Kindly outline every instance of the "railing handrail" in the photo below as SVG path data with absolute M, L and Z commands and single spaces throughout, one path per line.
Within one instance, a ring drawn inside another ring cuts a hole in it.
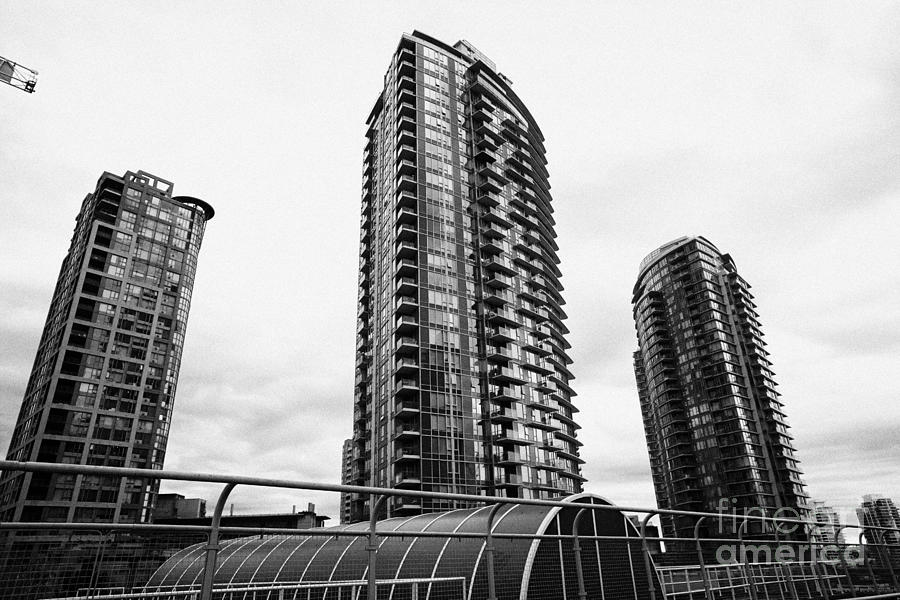
M 368 580 L 338 580 L 334 581 L 284 582 L 257 585 L 247 584 L 232 584 L 217 585 L 213 587 L 213 593 L 241 593 L 314 589 L 331 588 L 361 587 L 368 584 Z M 200 584 L 193 584 L 189 586 L 170 586 L 170 589 L 158 589 L 148 591 L 98 595 L 96 592 L 89 596 L 71 596 L 52 598 L 46 600 L 85 600 L 89 598 L 102 598 L 106 600 L 138 600 L 142 599 L 178 596 L 196 596 L 200 590 Z M 465 582 L 465 577 L 461 576 L 449 577 L 388 579 L 376 579 L 376 585 L 408 585 L 424 583 Z
M 588 504 L 575 501 L 531 499 L 483 495 L 433 492 L 414 490 L 324 483 L 245 476 L 183 471 L 175 471 L 69 464 L 1 460 L 0 471 L 46 472 L 80 474 L 92 474 L 123 477 L 215 483 L 322 491 L 453 500 L 487 504 L 498 503 L 567 508 L 582 508 L 586 506 L 592 510 L 643 513 L 658 515 L 701 517 L 736 518 L 733 513 L 722 512 L 718 513 L 614 505 Z M 813 519 L 800 519 L 747 514 L 736 515 L 741 520 L 813 525 L 820 528 L 822 524 Z M 864 525 L 846 525 L 846 527 L 877 531 L 900 531 L 896 528 Z

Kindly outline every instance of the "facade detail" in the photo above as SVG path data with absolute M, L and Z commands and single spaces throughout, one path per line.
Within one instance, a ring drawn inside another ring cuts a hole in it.
M 6 460 L 33 461 L 162 469 L 199 250 L 206 223 L 215 212 L 205 201 L 186 196 L 172 196 L 172 184 L 140 170 L 119 176 L 104 172 L 93 192 L 83 200 L 69 250 L 63 262 Z M 39 473 L 5 472 L 0 479 L 0 521 L 53 522 L 148 522 L 159 483 L 145 479 Z
M 582 483 L 568 349 L 550 193 L 542 133 L 530 113 L 489 59 L 462 40 L 452 47 L 419 32 L 403 36 L 385 78 L 385 86 L 368 118 L 363 171 L 352 483 L 427 491 L 524 497 L 554 497 L 579 492 Z M 397 497 L 386 505 L 386 517 L 461 507 L 452 501 Z M 369 497 L 353 497 L 353 520 L 367 518 Z
M 658 506 L 665 509 L 758 514 L 810 518 L 808 500 L 792 438 L 774 378 L 749 284 L 738 274 L 733 260 L 702 237 L 684 237 L 662 246 L 643 260 L 632 298 L 639 350 L 634 353 L 634 367 Z M 694 519 L 663 519 L 664 534 L 693 537 Z

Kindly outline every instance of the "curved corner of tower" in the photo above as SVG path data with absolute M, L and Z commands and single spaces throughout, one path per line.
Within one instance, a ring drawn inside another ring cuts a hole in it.
M 214 208 L 207 202 L 198 198 L 190 196 L 177 196 L 172 199 L 185 204 L 195 206 L 200 209 L 201 209 L 207 222 L 213 218 L 215 214 Z

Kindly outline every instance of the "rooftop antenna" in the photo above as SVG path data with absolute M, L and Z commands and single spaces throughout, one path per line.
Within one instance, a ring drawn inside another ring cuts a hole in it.
M 0 81 L 19 89 L 29 93 L 33 93 L 35 89 L 37 76 L 37 72 L 0 56 Z

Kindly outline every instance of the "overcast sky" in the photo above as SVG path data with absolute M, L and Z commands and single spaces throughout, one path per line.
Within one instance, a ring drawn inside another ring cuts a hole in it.
M 165 468 L 333 482 L 339 479 L 341 441 L 351 434 L 360 186 L 364 124 L 401 33 L 419 29 L 451 44 L 465 38 L 495 61 L 536 118 L 546 136 L 578 395 L 586 488 L 619 504 L 655 506 L 631 362 L 636 342 L 629 300 L 639 261 L 654 248 L 681 235 L 704 235 L 733 258 L 753 289 L 811 495 L 848 511 L 863 493 L 882 492 L 900 500 L 897 384 L 900 344 L 900 6 L 895 3 L 568 3 L 398 2 L 320 3 L 37 2 L 0 0 L 0 54 L 41 72 L 32 96 L 3 85 L 0 97 L 0 446 L 8 443 L 79 204 L 101 173 L 142 169 L 175 182 L 175 193 L 203 197 L 217 210 L 202 246 Z M 235 510 L 278 510 L 316 500 L 322 512 L 337 517 L 337 498 L 299 492 L 239 491 L 234 493 Z M 213 488 L 177 483 L 162 488 L 214 499 Z

